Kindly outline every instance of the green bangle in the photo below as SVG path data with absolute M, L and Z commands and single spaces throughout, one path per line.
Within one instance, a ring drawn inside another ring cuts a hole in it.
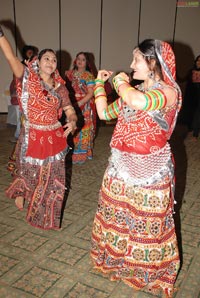
M 95 83 L 98 83 L 96 82 L 103 84 L 104 86 L 104 81 L 100 79 L 95 79 Z

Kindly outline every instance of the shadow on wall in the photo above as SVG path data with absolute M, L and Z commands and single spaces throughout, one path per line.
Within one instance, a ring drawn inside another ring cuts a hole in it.
M 16 42 L 16 48 L 20 53 L 23 58 L 23 49 L 25 45 L 27 45 L 23 38 L 19 29 L 14 23 L 13 21 L 8 19 L 9 20 L 1 20 L 1 25 L 2 25 L 12 33 L 13 37 Z M 34 46 L 37 53 L 38 49 L 36 46 L 35 46 Z
M 182 91 L 182 99 L 183 101 L 181 110 L 179 114 L 178 121 L 178 122 L 185 123 L 185 115 L 189 113 L 186 110 L 187 108 L 185 103 L 186 99 L 185 95 L 186 93 L 186 89 L 191 71 L 192 67 L 193 68 L 195 57 L 193 50 L 189 45 L 180 42 L 176 42 L 174 45 L 174 50 L 176 58 L 176 59 L 177 81 Z
M 64 80 L 66 79 L 65 76 L 65 71 L 70 69 L 71 61 L 72 63 L 72 58 L 70 54 L 68 53 L 70 52 L 64 51 L 66 50 L 56 51 L 58 62 L 58 69 L 61 76 Z
M 182 90 L 183 93 L 185 89 L 185 83 L 186 83 L 188 78 L 188 74 L 193 66 L 195 58 L 195 57 L 194 53 L 192 49 L 189 45 L 179 42 L 175 42 L 174 47 L 174 51 L 176 58 L 176 63 L 177 77 L 177 81 L 179 84 Z
M 174 216 L 177 236 L 178 240 L 181 263 L 182 266 L 183 255 L 182 254 L 182 246 L 181 223 L 180 213 L 182 204 L 186 203 L 183 200 L 185 190 L 187 170 L 187 156 L 184 143 L 184 140 L 187 135 L 187 126 L 183 125 L 181 120 L 182 116 L 181 117 L 184 104 L 184 95 L 189 73 L 193 65 L 194 61 L 194 54 L 192 49 L 189 45 L 179 42 L 175 42 L 173 49 L 175 54 L 176 60 L 176 73 L 177 81 L 182 91 L 182 96 L 183 102 L 181 111 L 180 111 L 177 125 L 170 141 L 175 162 L 175 175 L 176 179 L 175 190 L 175 199 L 178 203 L 174 206 L 175 208 L 175 214 Z
M 183 200 L 185 191 L 187 172 L 187 167 L 188 167 L 186 150 L 184 142 L 184 140 L 187 134 L 187 128 L 183 125 L 177 123 L 177 124 L 170 140 L 170 143 L 175 163 L 175 195 L 174 193 L 176 204 L 174 205 L 174 209 L 175 213 L 174 216 L 176 232 L 178 240 L 179 253 L 180 253 L 181 266 L 182 266 L 183 258 L 182 245 L 181 222 L 181 213 L 180 215 L 182 205 L 186 202 L 184 201 Z

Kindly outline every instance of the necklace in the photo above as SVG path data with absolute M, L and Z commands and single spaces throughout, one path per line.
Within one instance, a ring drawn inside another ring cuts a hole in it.
M 147 88 L 144 87 L 144 83 L 141 83 L 138 87 L 137 89 L 140 91 L 145 92 L 151 91 L 151 90 L 159 88 L 163 88 L 162 83 L 161 85 L 160 79 L 159 81 L 155 81 L 155 83 L 151 86 Z
M 52 83 L 51 85 L 46 82 L 40 77 L 40 79 L 41 85 L 43 89 L 42 92 L 48 101 L 50 101 L 50 97 L 48 96 L 50 92 L 51 93 L 55 88 L 55 81 L 52 77 Z

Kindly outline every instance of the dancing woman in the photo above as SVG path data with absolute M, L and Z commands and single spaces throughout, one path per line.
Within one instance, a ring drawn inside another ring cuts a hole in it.
M 105 273 L 111 274 L 111 280 L 122 280 L 130 286 L 137 290 L 146 289 L 152 293 L 163 292 L 164 297 L 172 297 L 180 262 L 173 216 L 174 206 L 174 167 L 172 153 L 168 141 L 172 134 L 181 104 L 181 94 L 180 89 L 175 80 L 175 59 L 173 51 L 168 43 L 157 40 L 145 40 L 134 49 L 131 67 L 133 71 L 133 79 L 144 81 L 134 88 L 130 85 L 128 76 L 124 73 L 120 73 L 112 80 L 119 97 L 115 102 L 108 106 L 103 83 L 112 75 L 112 71 L 102 70 L 98 72 L 94 91 L 97 110 L 100 119 L 107 121 L 118 117 L 116 126 L 110 143 L 111 151 L 108 166 L 105 172 L 99 196 L 98 208 L 95 215 L 92 233 L 92 241 L 91 256 L 95 267 Z
M 26 220 L 33 226 L 44 229 L 59 229 L 61 225 L 61 212 L 65 189 L 65 157 L 67 150 L 66 137 L 76 129 L 77 116 L 71 104 L 65 84 L 57 70 L 57 61 L 55 52 L 51 49 L 44 49 L 26 66 L 16 57 L 9 42 L 0 27 L 0 47 L 12 70 L 17 79 L 17 89 L 19 104 L 24 120 L 23 126 L 21 130 L 16 153 L 17 161 L 17 168 L 18 172 L 12 183 L 6 191 L 7 196 L 14 199 L 17 207 L 22 211 L 25 199 L 28 203 Z M 63 109 L 67 118 L 67 123 L 62 127 L 58 119 Z

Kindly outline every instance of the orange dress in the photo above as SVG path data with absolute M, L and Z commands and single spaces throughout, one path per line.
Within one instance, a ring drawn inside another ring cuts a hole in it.
M 80 119 L 82 118 L 81 124 L 73 138 L 74 146 L 73 154 L 72 156 L 72 160 L 74 164 L 80 164 L 84 163 L 87 159 L 92 159 L 93 155 L 93 150 L 94 140 L 96 128 L 96 110 L 93 97 L 86 103 L 78 108 L 77 109 L 77 104 L 87 93 L 87 88 L 94 86 L 94 78 L 92 74 L 87 71 L 80 73 L 75 70 L 71 70 L 66 72 L 67 79 L 69 80 L 71 89 L 70 95 L 78 114 Z

